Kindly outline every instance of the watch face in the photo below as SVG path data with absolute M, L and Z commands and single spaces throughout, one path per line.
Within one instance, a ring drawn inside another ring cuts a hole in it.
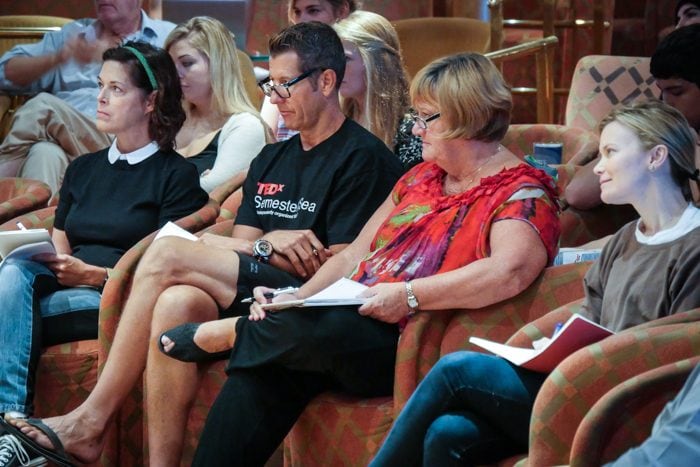
M 411 308 L 417 308 L 418 306 L 418 302 L 414 295 L 410 297 L 408 297 L 408 303 Z
M 271 243 L 269 241 L 260 239 L 255 242 L 254 247 L 254 253 L 258 255 L 266 258 L 271 256 L 273 252 L 273 248 Z

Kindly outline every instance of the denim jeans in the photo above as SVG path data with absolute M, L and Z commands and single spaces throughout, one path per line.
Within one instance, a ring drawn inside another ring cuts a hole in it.
M 382 447 L 370 465 L 375 467 L 380 466 L 415 465 L 438 466 L 489 464 L 527 449 L 530 417 L 533 403 L 539 389 L 547 375 L 537 373 L 514 366 L 502 358 L 475 352 L 464 351 L 443 356 L 419 385 L 396 420 Z
M 0 350 L 3 354 L 0 364 L 0 412 L 15 411 L 31 414 L 33 407 L 33 397 L 34 375 L 41 349 L 42 319 L 83 311 L 99 309 L 100 293 L 95 289 L 83 287 L 65 288 L 58 283 L 53 273 L 43 264 L 31 261 L 8 259 L 0 267 Z

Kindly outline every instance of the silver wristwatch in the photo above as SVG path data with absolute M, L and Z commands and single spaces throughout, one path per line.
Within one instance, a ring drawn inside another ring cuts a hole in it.
M 405 286 L 407 295 L 407 303 L 410 309 L 409 315 L 411 315 L 418 311 L 419 303 L 413 291 L 412 285 L 410 281 L 409 282 L 405 282 Z
M 253 256 L 256 260 L 261 262 L 268 263 L 270 258 L 274 251 L 272 244 L 267 240 L 261 238 L 255 241 L 253 245 Z

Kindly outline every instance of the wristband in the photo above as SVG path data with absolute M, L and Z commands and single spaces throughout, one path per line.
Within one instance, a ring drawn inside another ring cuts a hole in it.
M 109 277 L 109 268 L 106 267 L 104 268 L 105 272 L 105 277 L 101 287 L 104 289 L 105 286 L 108 281 Z

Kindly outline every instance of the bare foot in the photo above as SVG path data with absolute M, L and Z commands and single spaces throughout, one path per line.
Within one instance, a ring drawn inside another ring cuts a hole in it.
M 105 441 L 103 429 L 95 428 L 98 424 L 97 420 L 93 420 L 89 415 L 81 414 L 77 409 L 66 415 L 42 420 L 59 438 L 66 452 L 72 456 L 81 463 L 91 463 L 98 460 L 104 447 Z M 15 419 L 7 417 L 6 420 L 40 445 L 53 451 L 55 447 L 49 438 L 38 428 L 33 426 L 23 419 Z
M 214 353 L 228 350 L 232 348 L 235 340 L 235 325 L 238 318 L 229 318 L 218 320 L 201 323 L 194 334 L 193 340 L 195 344 L 203 350 L 210 353 Z M 166 353 L 171 351 L 177 343 L 164 334 L 160 339 Z

